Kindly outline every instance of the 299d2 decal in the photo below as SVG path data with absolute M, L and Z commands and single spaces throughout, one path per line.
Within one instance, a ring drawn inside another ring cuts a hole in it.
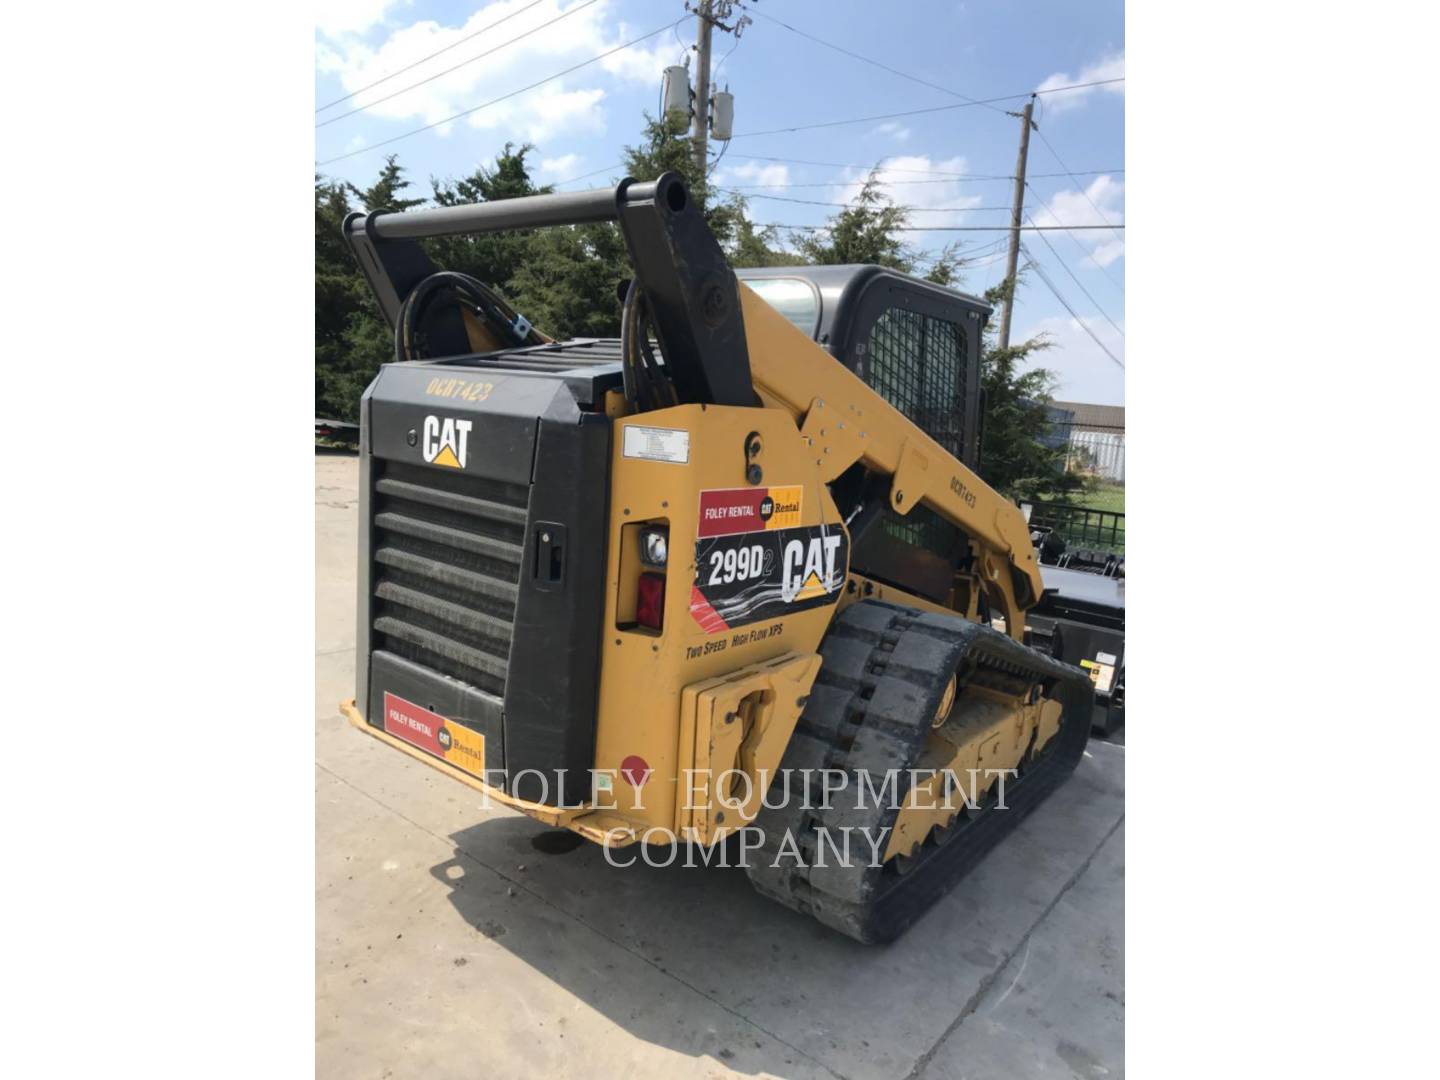
M 701 532 L 696 544 L 696 576 L 690 604 L 691 615 L 705 631 L 712 633 L 836 602 L 845 578 L 848 562 L 848 543 L 843 529 L 837 525 L 775 527 L 782 513 L 792 521 L 799 518 L 800 488 L 762 488 L 701 492 Z

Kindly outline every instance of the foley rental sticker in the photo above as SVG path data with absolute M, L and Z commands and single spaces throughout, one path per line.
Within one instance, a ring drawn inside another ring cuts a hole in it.
M 485 771 L 485 740 L 483 735 L 387 691 L 384 695 L 384 727 L 385 731 L 483 780 Z
M 702 538 L 800 526 L 803 487 L 799 485 L 787 486 L 704 490 L 700 493 L 698 537 Z

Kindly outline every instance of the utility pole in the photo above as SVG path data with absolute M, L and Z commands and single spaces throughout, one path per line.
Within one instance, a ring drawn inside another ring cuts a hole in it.
M 692 132 L 696 175 L 702 182 L 707 172 L 707 135 L 709 120 L 710 74 L 712 26 L 711 17 L 711 0 L 698 0 L 696 7 L 697 23 L 697 37 L 696 50 L 697 58 L 695 95 L 692 122 Z
M 1003 302 L 998 341 L 999 348 L 1004 349 L 1009 346 L 1022 223 L 1029 136 L 1033 126 L 1032 115 L 1034 100 L 1033 95 L 1021 114 L 1007 113 L 1022 118 L 1022 130 L 1016 172 L 1006 279 L 1008 290 Z

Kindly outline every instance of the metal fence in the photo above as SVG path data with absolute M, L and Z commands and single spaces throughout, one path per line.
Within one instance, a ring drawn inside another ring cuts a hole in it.
M 1105 550 L 1123 554 L 1125 547 L 1125 514 L 1121 512 L 1101 510 L 1061 503 L 1038 502 L 1031 503 L 1030 528 L 1049 529 L 1066 541 L 1067 547 Z
M 1113 432 L 1081 429 L 1066 425 L 1061 428 L 1066 434 L 1067 455 L 1066 464 L 1067 471 L 1083 472 L 1107 480 L 1123 483 L 1125 479 L 1125 436 L 1123 431 Z

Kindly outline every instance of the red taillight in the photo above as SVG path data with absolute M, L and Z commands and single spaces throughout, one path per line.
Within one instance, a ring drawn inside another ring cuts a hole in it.
M 661 573 L 643 572 L 639 575 L 636 611 L 636 620 L 639 625 L 658 631 L 663 628 L 663 616 L 665 585 L 665 578 Z

